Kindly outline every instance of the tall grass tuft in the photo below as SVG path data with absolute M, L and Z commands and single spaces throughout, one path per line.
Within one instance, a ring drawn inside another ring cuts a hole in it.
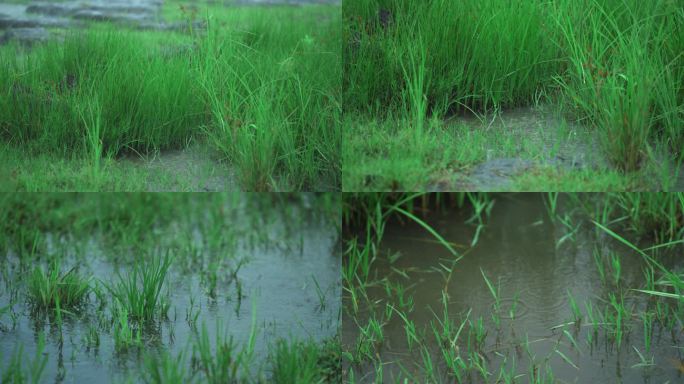
M 456 114 L 497 112 L 503 109 L 537 105 L 543 99 L 557 105 L 567 118 L 578 121 L 595 133 L 606 157 L 620 175 L 643 169 L 647 164 L 660 163 L 667 147 L 672 157 L 681 159 L 684 142 L 684 89 L 684 38 L 680 27 L 684 22 L 684 9 L 679 1 L 601 0 L 442 0 L 420 1 L 360 0 L 344 2 L 343 97 L 346 114 L 358 116 L 345 131 L 354 132 L 345 141 L 351 149 L 345 149 L 345 184 L 357 190 L 371 188 L 415 190 L 459 166 L 483 160 L 449 143 L 465 139 L 444 129 L 444 124 L 425 124 L 425 120 L 439 122 Z M 476 135 L 464 137 L 477 145 Z M 498 145 L 489 138 L 484 146 Z
M 673 3 L 659 1 L 647 2 L 603 0 L 557 1 L 554 16 L 561 34 L 561 43 L 568 56 L 569 66 L 566 75 L 557 78 L 566 96 L 576 108 L 580 118 L 586 119 L 599 130 L 603 146 L 611 161 L 619 168 L 628 171 L 636 170 L 649 155 L 649 139 L 655 138 L 655 133 L 660 132 L 669 144 L 682 143 L 682 132 L 674 127 L 684 124 L 684 99 L 673 78 L 672 73 L 682 73 L 684 58 L 681 54 L 676 55 L 656 49 L 676 33 L 679 16 Z
M 44 310 L 58 308 L 72 309 L 81 305 L 87 300 L 90 290 L 90 285 L 89 280 L 85 279 L 78 275 L 74 267 L 65 273 L 61 273 L 61 263 L 58 258 L 52 262 L 47 270 L 41 267 L 35 267 L 28 277 L 27 284 L 28 293 L 30 302 L 35 308 Z
M 113 285 L 105 286 L 113 297 L 133 320 L 142 321 L 148 321 L 153 319 L 156 315 L 165 316 L 168 311 L 168 304 L 162 295 L 162 291 L 169 268 L 171 264 L 171 259 L 168 253 L 164 256 L 155 256 L 149 262 L 136 265 L 127 276 L 118 275 L 119 281 Z
M 53 42 L 37 47 L 24 57 L 11 50 L 0 50 L 0 61 L 9 73 L 0 85 L 7 96 L 0 99 L 0 125 L 4 126 L 3 138 L 37 151 L 68 155 L 85 152 L 91 157 L 93 152 L 117 154 L 127 149 L 141 152 L 182 146 L 192 134 L 193 129 L 206 120 L 199 86 L 189 61 L 181 57 L 163 58 L 149 41 L 127 32 L 103 28 L 82 34 L 70 33 L 63 43 Z
M 205 323 L 203 324 L 201 332 L 198 336 L 193 348 L 192 365 L 194 370 L 201 373 L 203 377 L 203 381 L 211 384 L 228 383 L 234 383 L 239 382 L 240 376 L 240 370 L 243 363 L 243 355 L 234 343 L 233 339 L 220 330 L 217 323 L 216 338 L 213 349 Z
M 165 352 L 160 355 L 147 355 L 144 360 L 143 367 L 143 379 L 145 383 L 164 384 L 183 384 L 189 382 L 190 377 L 187 371 L 187 362 L 183 351 L 174 357 L 169 352 Z
M 59 157 L 84 159 L 91 163 L 97 178 L 101 158 L 185 148 L 192 141 L 207 142 L 238 176 L 245 190 L 338 190 L 341 166 L 339 157 L 341 105 L 340 85 L 341 73 L 339 17 L 335 7 L 311 7 L 302 8 L 234 8 L 225 13 L 215 7 L 207 16 L 208 31 L 162 39 L 152 33 L 102 27 L 68 33 L 63 42 L 48 42 L 25 52 L 18 47 L 11 46 L 0 49 L 0 95 L 0 139 L 31 154 L 38 153 Z
M 272 356 L 273 364 L 272 381 L 277 384 L 283 384 L 287 383 L 300 384 L 320 382 L 322 378 L 322 372 L 319 366 L 319 349 L 317 345 L 312 343 L 296 342 L 289 342 L 285 340 L 278 340 L 275 345 L 275 349 Z

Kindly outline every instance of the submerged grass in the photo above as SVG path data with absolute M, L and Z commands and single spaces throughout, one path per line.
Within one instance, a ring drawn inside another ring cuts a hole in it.
M 344 222 L 350 250 L 345 254 L 344 302 L 349 338 L 343 341 L 343 354 L 348 382 L 512 382 L 553 383 L 577 375 L 586 376 L 586 352 L 594 354 L 605 349 L 605 353 L 618 355 L 618 363 L 628 362 L 632 369 L 666 368 L 662 359 L 670 355 L 669 348 L 679 343 L 677 333 L 681 323 L 684 286 L 679 264 L 672 267 L 670 257 L 682 248 L 682 220 L 684 209 L 682 194 L 548 194 L 544 203 L 554 225 L 563 232 L 577 234 L 567 237 L 567 243 L 580 243 L 587 233 L 599 244 L 595 249 L 596 279 L 601 282 L 595 299 L 580 303 L 568 288 L 563 310 L 570 316 L 570 320 L 552 328 L 553 336 L 530 340 L 528 335 L 520 335 L 512 323 L 525 320 L 515 315 L 518 295 L 513 296 L 508 318 L 501 317 L 502 303 L 501 287 L 480 268 L 484 286 L 494 299 L 493 305 L 484 307 L 484 313 L 475 315 L 466 307 L 460 316 L 450 312 L 451 299 L 446 289 L 441 291 L 440 310 L 401 303 L 413 302 L 412 291 L 402 285 L 403 280 L 413 278 L 413 273 L 431 273 L 448 281 L 450 274 L 440 271 L 447 268 L 441 259 L 432 269 L 416 268 L 405 262 L 393 264 L 401 257 L 372 239 L 385 233 L 387 220 L 394 219 L 402 226 L 410 216 L 423 217 L 422 223 L 434 222 L 433 212 L 449 206 L 463 208 L 465 201 L 475 213 L 466 223 L 483 225 L 494 200 L 487 194 L 436 194 L 378 193 L 374 194 L 350 194 L 345 197 Z M 639 280 L 627 258 L 643 257 L 643 281 Z M 357 268 L 370 248 L 374 257 L 368 259 L 367 268 Z M 390 263 L 385 276 L 374 267 L 386 263 Z M 551 348 L 530 346 L 534 342 L 552 342 Z M 555 373 L 552 368 L 558 364 L 569 367 Z M 577 231 L 580 226 L 586 229 L 587 225 L 597 232 Z
M 338 18 L 335 7 L 323 6 L 296 8 L 235 8 L 230 11 L 221 6 L 211 6 L 206 13 L 207 29 L 166 38 L 153 32 L 138 32 L 101 27 L 84 32 L 68 32 L 63 43 L 54 41 L 33 48 L 27 52 L 15 45 L 0 48 L 0 63 L 5 70 L 0 78 L 0 140 L 31 155 L 48 154 L 55 159 L 79 158 L 91 169 L 89 180 L 96 180 L 102 177 L 101 163 L 106 159 L 117 159 L 127 154 L 143 154 L 165 149 L 183 149 L 193 139 L 206 141 L 225 157 L 227 168 L 235 168 L 244 190 L 339 190 L 339 122 L 341 108 L 339 89 L 340 72 Z
M 62 345 L 74 346 L 71 359 L 84 359 L 98 366 L 103 359 L 114 363 L 111 381 L 177 382 L 258 383 L 272 381 L 273 365 L 277 362 L 280 382 L 337 382 L 341 380 L 339 339 L 334 338 L 325 343 L 316 339 L 317 331 L 310 338 L 277 342 L 260 337 L 261 328 L 271 332 L 269 320 L 260 321 L 256 314 L 260 295 L 251 282 L 241 289 L 242 271 L 253 259 L 239 256 L 279 238 L 278 250 L 286 257 L 287 250 L 303 253 L 308 235 L 296 232 L 310 225 L 326 225 L 332 231 L 339 226 L 340 194 L 210 194 L 201 198 L 182 194 L 55 194 L 30 195 L 0 194 L 0 332 L 8 337 L 0 361 L 0 382 L 43 382 L 48 379 L 67 380 L 99 373 L 88 368 L 65 366 Z M 215 333 L 199 325 L 204 317 L 220 315 L 216 308 L 235 309 L 235 316 L 242 316 L 239 303 L 246 296 L 253 302 L 251 325 L 247 319 L 248 335 L 237 334 L 234 327 L 217 328 Z M 214 295 L 201 289 L 201 276 L 206 272 L 215 274 L 219 292 L 224 281 L 236 282 L 236 288 Z M 325 299 L 327 291 L 319 275 L 301 280 L 319 295 L 322 313 L 334 306 Z M 42 335 L 35 362 L 25 356 L 24 349 L 34 353 L 39 333 L 49 330 L 47 353 L 42 348 Z M 173 292 L 178 275 L 193 281 L 191 291 Z M 100 275 L 102 280 L 95 284 L 83 274 L 87 271 Z M 334 312 L 327 325 L 321 312 L 321 327 L 334 327 Z M 290 229 L 286 224 L 297 220 L 302 221 L 301 227 Z M 64 269 L 66 258 L 81 268 Z M 177 354 L 179 344 L 186 339 L 188 343 L 182 354 Z M 31 334 L 17 334 L 25 325 L 31 328 Z M 189 306 L 178 300 L 178 296 L 190 298 Z M 10 347 L 16 344 L 17 348 L 13 355 Z M 170 306 L 172 292 L 176 301 Z
M 18 346 L 13 355 L 0 365 L 2 369 L 2 373 L 0 373 L 0 380 L 4 383 L 22 384 L 27 383 L 36 384 L 44 382 L 42 378 L 45 367 L 48 361 L 48 357 L 43 354 L 45 343 L 45 335 L 41 333 L 39 337 L 35 356 L 31 360 L 27 360 L 24 354 L 23 345 Z

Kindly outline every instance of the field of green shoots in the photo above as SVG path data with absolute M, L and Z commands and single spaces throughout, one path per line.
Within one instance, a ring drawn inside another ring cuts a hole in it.
M 343 119 L 343 190 L 348 191 L 478 190 L 587 191 L 654 190 L 682 190 L 680 173 L 684 140 L 684 35 L 680 26 L 684 23 L 684 8 L 679 0 L 515 0 L 411 1 L 389 0 L 363 0 L 343 2 L 343 99 L 345 115 Z M 527 111 L 533 121 L 515 123 L 507 114 Z M 484 182 L 498 175 L 505 172 L 506 182 Z M 523 164 L 508 165 L 513 158 Z
M 89 27 L 56 31 L 58 38 L 28 47 L 12 42 L 0 47 L 0 164 L 1 189 L 7 191 L 80 191 L 103 190 L 146 191 L 169 190 L 327 191 L 340 189 L 341 48 L 339 7 L 327 5 L 292 7 L 240 7 L 201 3 L 190 8 L 186 2 L 168 0 L 162 9 L 166 19 L 187 23 L 187 27 L 172 31 L 140 30 L 96 22 Z M 169 166 L 147 166 L 156 162 Z
M 334 383 L 340 381 L 340 250 L 338 245 L 340 198 L 334 194 L 97 194 L 0 194 L 0 383 L 84 382 L 117 383 Z
M 572 382 L 679 383 L 684 367 L 682 328 L 684 319 L 682 291 L 684 232 L 684 194 L 611 194 L 494 194 L 476 193 L 394 194 L 349 194 L 343 199 L 344 227 L 342 358 L 345 383 L 567 383 Z

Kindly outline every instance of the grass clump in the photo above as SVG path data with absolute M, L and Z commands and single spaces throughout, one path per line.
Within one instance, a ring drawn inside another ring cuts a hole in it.
M 171 259 L 168 253 L 163 257 L 155 256 L 150 262 L 137 264 L 126 277 L 119 275 L 119 281 L 113 285 L 106 287 L 116 301 L 131 319 L 142 322 L 152 320 L 158 315 L 164 317 L 168 311 L 168 303 L 162 295 L 162 291 L 169 268 L 171 264 Z
M 422 184 L 420 189 L 433 188 L 429 183 L 448 175 L 468 175 L 471 165 L 484 161 L 484 154 L 492 153 L 499 157 L 544 158 L 551 150 L 542 146 L 529 153 L 521 153 L 536 137 L 527 131 L 521 139 L 508 130 L 497 129 L 494 136 L 511 138 L 512 142 L 485 140 L 485 149 L 470 158 L 463 152 L 478 147 L 478 141 L 452 134 L 453 129 L 445 124 L 427 123 L 475 115 L 482 124 L 473 124 L 472 130 L 483 136 L 491 130 L 483 115 L 497 115 L 503 110 L 552 104 L 563 121 L 575 122 L 587 130 L 589 143 L 596 142 L 601 151 L 601 165 L 582 169 L 606 175 L 599 180 L 610 189 L 639 189 L 650 180 L 650 167 L 657 167 L 661 188 L 669 188 L 670 165 L 680 163 L 684 141 L 684 96 L 682 80 L 684 76 L 684 42 L 678 26 L 684 22 L 684 11 L 676 1 L 600 0 L 516 1 L 496 0 L 431 1 L 363 0 L 343 3 L 344 58 L 343 98 L 346 112 L 357 116 L 351 125 L 388 126 L 384 135 L 374 133 L 368 141 L 369 134 L 360 129 L 352 130 L 357 139 L 344 137 L 351 149 L 343 149 L 343 184 L 351 190 L 415 190 L 415 183 Z M 563 129 L 545 121 L 539 132 L 563 136 Z M 560 184 L 567 185 L 584 175 L 569 167 Z M 595 190 L 596 182 L 585 180 L 575 190 Z M 393 180 L 364 180 L 380 173 L 392 175 Z M 469 189 L 451 182 L 446 189 Z M 402 137 L 405 145 L 397 145 L 393 137 Z M 638 176 L 640 183 L 631 182 L 631 175 Z M 520 189 L 527 189 L 528 178 Z M 544 182 L 539 176 L 532 182 Z M 553 142 L 565 140 L 557 136 Z
M 240 382 L 240 370 L 246 357 L 242 351 L 238 349 L 232 338 L 221 332 L 218 325 L 213 349 L 205 323 L 203 324 L 201 332 L 198 336 L 194 345 L 191 363 L 194 371 L 201 374 L 204 382 L 213 384 L 226 383 L 236 383 Z
M 88 280 L 83 278 L 77 274 L 75 267 L 64 273 L 61 272 L 61 263 L 58 258 L 52 262 L 47 270 L 41 267 L 35 267 L 30 274 L 27 281 L 27 286 L 30 303 L 36 308 L 44 310 L 59 308 L 76 308 L 84 303 L 87 299 L 91 288 Z
M 7 365 L 3 363 L 0 367 L 2 371 L 0 374 L 0 382 L 5 383 L 21 384 L 28 383 L 35 384 L 43 382 L 42 377 L 49 357 L 43 353 L 45 346 L 45 336 L 41 333 L 38 338 L 38 342 L 35 356 L 29 362 L 24 355 L 23 345 L 19 345 L 11 357 L 7 361 Z M 26 362 L 27 366 L 23 366 Z
M 591 0 L 575 2 L 559 2 L 554 12 L 561 35 L 561 43 L 566 49 L 569 61 L 568 70 L 557 78 L 564 91 L 564 95 L 575 105 L 581 118 L 586 118 L 599 130 L 603 147 L 613 163 L 622 170 L 631 171 L 638 169 L 648 155 L 648 142 L 658 130 L 676 152 L 680 152 L 683 136 L 680 128 L 684 122 L 682 110 L 684 99 L 681 92 L 684 57 L 681 52 L 684 42 L 676 31 L 684 15 L 674 2 L 662 1 L 649 2 L 604 0 Z M 677 46 L 680 52 L 668 51 L 672 44 L 666 44 L 666 50 L 655 49 L 668 41 Z
M 273 363 L 272 382 L 279 384 L 289 383 L 296 384 L 331 382 L 336 382 L 340 379 L 341 368 L 340 361 L 339 347 L 334 341 L 330 341 L 322 346 L 311 342 L 290 342 L 281 339 L 277 341 L 271 358 Z
M 26 51 L 15 45 L 0 48 L 0 64 L 5 69 L 0 77 L 0 141 L 29 156 L 49 156 L 57 160 L 78 159 L 90 169 L 84 184 L 108 185 L 101 164 L 132 155 L 143 157 L 161 151 L 186 149 L 192 141 L 212 149 L 213 160 L 235 170 L 244 190 L 339 190 L 340 100 L 340 37 L 336 7 L 324 6 L 293 8 L 230 8 L 208 5 L 204 14 L 206 28 L 185 33 L 135 31 L 111 27 L 94 27 L 83 33 L 67 32 L 63 42 L 51 41 Z
M 181 353 L 174 357 L 169 352 L 165 352 L 160 355 L 150 355 L 145 357 L 143 368 L 143 380 L 145 383 L 162 384 L 183 384 L 189 382 L 186 364 L 185 355 Z

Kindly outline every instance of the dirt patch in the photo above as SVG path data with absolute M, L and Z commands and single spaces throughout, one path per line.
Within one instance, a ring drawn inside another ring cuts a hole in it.
M 151 192 L 174 191 L 203 191 L 208 192 L 238 190 L 238 184 L 234 172 L 212 157 L 208 150 L 195 146 L 180 150 L 163 151 L 146 157 L 130 158 L 122 161 L 144 169 L 149 172 L 146 189 Z
M 503 112 L 495 116 L 480 119 L 470 116 L 459 116 L 446 121 L 447 127 L 459 126 L 474 131 L 479 130 L 504 139 L 506 148 L 495 148 L 488 150 L 486 160 L 471 167 L 460 170 L 437 182 L 430 186 L 429 190 L 503 190 L 510 189 L 516 177 L 538 167 L 553 167 L 565 170 L 600 169 L 608 166 L 608 162 L 601 154 L 598 137 L 582 125 L 565 121 L 561 116 L 544 108 L 521 108 Z

